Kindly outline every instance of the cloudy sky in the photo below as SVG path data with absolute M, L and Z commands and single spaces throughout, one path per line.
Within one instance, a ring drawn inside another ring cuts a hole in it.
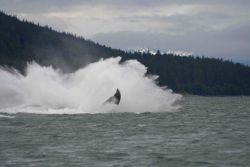
M 220 57 L 244 63 L 250 65 L 250 0 L 158 0 L 0 0 L 0 9 L 10 14 L 15 14 L 20 18 L 24 18 L 44 25 L 48 25 L 59 31 L 65 31 L 74 33 L 112 47 L 124 49 L 147 48 L 164 50 L 192 52 L 197 55 L 202 55 L 210 57 Z

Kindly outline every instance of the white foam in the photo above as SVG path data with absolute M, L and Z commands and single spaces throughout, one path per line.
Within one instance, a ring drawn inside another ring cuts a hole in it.
M 93 63 L 73 73 L 67 74 L 63 74 L 60 70 L 54 69 L 51 67 L 44 67 L 34 63 L 28 64 L 27 69 L 27 75 L 24 76 L 15 71 L 10 72 L 10 71 L 3 68 L 0 69 L 0 112 L 15 113 L 20 112 L 46 114 L 66 114 L 89 113 L 124 112 L 134 112 L 138 113 L 147 112 L 167 112 L 176 110 L 179 107 L 174 103 L 181 98 L 181 96 L 172 92 L 170 89 L 162 88 L 156 85 L 155 81 L 156 77 L 154 76 L 145 76 L 147 68 L 135 60 L 130 60 L 120 64 L 121 57 L 116 58 L 111 58 Z M 119 88 L 121 95 L 121 101 L 119 106 L 112 105 L 104 106 L 102 105 L 105 100 L 114 94 L 117 88 Z
M 15 116 L 5 115 L 1 115 L 0 113 L 0 118 L 15 118 Z

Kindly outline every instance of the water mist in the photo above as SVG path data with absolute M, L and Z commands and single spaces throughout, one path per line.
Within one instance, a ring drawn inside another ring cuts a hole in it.
M 88 65 L 87 67 L 80 69 L 73 73 L 65 74 L 59 70 L 51 67 L 44 67 L 37 64 L 33 63 L 27 65 L 27 74 L 24 76 L 14 70 L 10 71 L 3 68 L 0 69 L 0 79 L 1 83 L 0 88 L 0 112 L 9 113 L 15 113 L 20 112 L 46 114 L 66 114 L 89 113 L 122 112 L 133 112 L 137 113 L 148 112 L 165 112 L 174 111 L 179 107 L 174 103 L 181 98 L 181 96 L 172 92 L 170 89 L 160 87 L 155 84 L 156 76 L 147 76 L 146 74 L 147 68 L 136 60 L 131 60 L 121 63 L 120 64 L 121 58 L 117 57 L 99 61 Z M 103 105 L 103 102 L 108 98 L 114 94 L 118 87 L 121 92 L 121 101 L 119 105 Z

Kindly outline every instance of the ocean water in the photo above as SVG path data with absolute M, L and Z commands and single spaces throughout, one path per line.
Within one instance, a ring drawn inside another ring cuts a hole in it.
M 174 167 L 199 167 L 203 166 L 212 167 L 246 167 L 250 166 L 250 97 L 214 97 L 184 96 L 179 103 L 182 107 L 176 112 L 154 112 L 138 113 L 135 111 L 129 111 L 129 113 L 116 112 L 99 114 L 35 114 L 27 113 L 5 114 L 0 114 L 0 167 L 7 167 L 85 167 L 149 167 L 167 166 Z

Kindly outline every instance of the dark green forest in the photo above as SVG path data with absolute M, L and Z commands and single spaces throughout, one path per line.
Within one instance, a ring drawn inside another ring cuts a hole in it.
M 191 56 L 187 57 L 183 57 L 171 54 L 163 54 L 159 52 L 155 55 L 148 53 L 138 53 L 140 52 L 131 53 L 105 46 L 72 34 L 53 30 L 48 26 L 44 26 L 23 20 L 21 21 L 14 16 L 10 16 L 0 11 L 0 65 L 15 68 L 24 74 L 27 62 L 34 61 L 42 65 L 52 65 L 57 68 L 59 68 L 65 72 L 71 72 L 90 63 L 98 60 L 102 58 L 114 57 L 118 56 L 122 57 L 122 61 L 130 59 L 136 59 L 148 68 L 148 73 L 158 75 L 158 84 L 162 86 L 167 86 L 175 92 L 202 95 L 250 95 L 250 67 L 230 61 L 212 58 Z

